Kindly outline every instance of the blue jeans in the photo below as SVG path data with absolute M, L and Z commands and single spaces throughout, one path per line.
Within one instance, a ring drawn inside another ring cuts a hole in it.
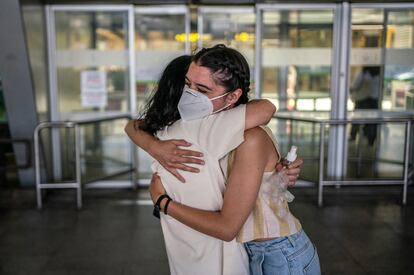
M 253 241 L 245 243 L 246 250 L 249 256 L 250 275 L 286 275 L 284 274 L 295 275 L 303 274 L 310 275 L 321 275 L 319 259 L 316 249 L 303 230 L 300 231 L 287 237 L 281 237 L 266 241 Z

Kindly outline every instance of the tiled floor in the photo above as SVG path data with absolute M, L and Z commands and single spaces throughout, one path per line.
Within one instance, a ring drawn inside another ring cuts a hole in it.
M 146 191 L 116 190 L 85 190 L 84 195 L 84 208 L 79 211 L 75 209 L 74 191 L 57 191 L 49 194 L 45 201 L 45 208 L 41 211 L 35 210 L 35 193 L 31 190 L 20 190 L 0 189 L 0 274 L 90 274 L 168 274 L 168 264 L 159 223 L 151 214 L 152 207 L 136 203 L 147 197 Z M 402 208 L 399 203 L 401 188 L 360 187 L 356 188 L 327 189 L 323 209 L 316 206 L 316 188 L 295 188 L 293 192 L 296 198 L 291 207 L 292 211 L 301 221 L 306 232 L 315 243 L 320 257 L 323 274 L 414 274 L 414 193 L 411 186 L 409 190 L 408 205 Z

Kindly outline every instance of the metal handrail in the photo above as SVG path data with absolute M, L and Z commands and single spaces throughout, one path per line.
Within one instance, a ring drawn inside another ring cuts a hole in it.
M 318 193 L 318 206 L 323 206 L 323 186 L 359 184 L 360 185 L 403 185 L 402 204 L 405 205 L 407 201 L 408 171 L 409 167 L 410 146 L 411 136 L 411 125 L 414 120 L 414 117 L 398 118 L 387 117 L 381 118 L 362 118 L 340 119 L 305 118 L 297 117 L 290 115 L 285 115 L 275 114 L 272 118 L 286 120 L 315 123 L 320 125 L 320 129 L 319 166 Z M 326 126 L 337 126 L 349 124 L 349 123 L 356 124 L 375 124 L 398 123 L 406 124 L 404 160 L 403 162 L 404 168 L 404 175 L 402 180 L 339 180 L 331 181 L 323 179 L 324 175 L 325 131 Z
M 42 209 L 42 189 L 68 188 L 72 188 L 76 189 L 77 199 L 77 206 L 79 210 L 82 206 L 82 201 L 81 178 L 80 157 L 79 138 L 80 134 L 79 129 L 79 124 L 72 122 L 42 122 L 35 127 L 34 134 L 34 143 L 35 165 L 36 190 L 37 200 L 37 205 L 38 209 Z M 75 130 L 75 181 L 70 182 L 50 183 L 41 183 L 40 166 L 39 134 L 43 128 L 74 128 Z
M 73 121 L 59 121 L 51 122 L 49 121 L 38 124 L 34 131 L 35 172 L 36 180 L 37 202 L 38 209 L 42 209 L 42 189 L 67 188 L 72 188 L 76 189 L 77 199 L 77 206 L 79 210 L 82 206 L 82 196 L 81 173 L 80 148 L 79 149 L 80 132 L 79 127 L 86 124 L 95 123 L 120 119 L 131 119 L 133 115 L 125 114 L 121 114 L 99 118 L 95 118 Z M 39 132 L 45 128 L 74 128 L 75 132 L 75 180 L 70 182 L 44 183 L 41 182 L 40 169 L 40 165 Z M 134 152 L 133 157 L 133 168 L 129 169 L 127 172 L 134 171 L 133 175 L 132 186 L 135 187 L 136 179 L 136 169 L 138 161 L 136 154 Z

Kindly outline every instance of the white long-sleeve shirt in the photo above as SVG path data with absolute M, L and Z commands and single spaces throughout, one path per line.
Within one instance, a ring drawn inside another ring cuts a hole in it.
M 154 162 L 153 169 L 160 176 L 166 191 L 173 200 L 188 206 L 206 210 L 216 211 L 222 208 L 226 176 L 220 166 L 220 160 L 226 157 L 229 152 L 241 144 L 244 139 L 246 105 L 241 106 L 209 116 L 203 119 L 185 122 L 180 120 L 158 132 L 157 136 L 162 140 L 173 139 L 184 139 L 192 144 L 191 150 L 201 151 L 204 155 L 205 165 L 200 167 L 200 173 L 193 173 L 180 171 L 186 180 L 186 183 L 182 183 L 161 166 L 158 162 Z M 161 214 L 161 223 L 169 262 L 170 272 L 175 275 L 245 275 L 249 274 L 248 258 L 243 245 L 235 241 L 225 242 L 194 230 L 169 216 Z

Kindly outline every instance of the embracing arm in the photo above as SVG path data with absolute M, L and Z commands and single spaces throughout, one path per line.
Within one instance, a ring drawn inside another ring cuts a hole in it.
M 275 105 L 267 99 L 256 99 L 250 101 L 246 104 L 246 108 L 245 129 L 250 129 L 262 125 L 266 125 L 271 119 L 276 109 Z
M 245 141 L 237 148 L 233 167 L 227 182 L 223 205 L 221 211 L 209 211 L 201 210 L 186 206 L 172 201 L 168 207 L 168 215 L 196 230 L 205 234 L 227 241 L 231 241 L 237 235 L 254 206 L 260 186 L 264 170 L 267 160 L 264 156 L 268 155 L 266 144 L 263 140 L 266 134 L 260 129 L 255 128 L 245 132 Z M 154 177 L 150 187 L 151 196 L 154 202 L 164 192 L 159 177 Z M 164 209 L 165 199 L 161 203 L 161 209 Z
M 155 144 L 158 140 L 158 139 L 150 134 L 140 129 L 139 126 L 142 122 L 141 120 L 130 120 L 125 127 L 125 131 L 129 138 L 139 147 L 151 155 L 153 155 L 152 147 L 153 149 Z
M 161 165 L 178 179 L 183 182 L 186 180 L 178 173 L 177 169 L 192 172 L 199 172 L 199 169 L 183 164 L 186 163 L 190 163 L 203 165 L 205 162 L 197 157 L 202 157 L 202 153 L 190 150 L 182 149 L 178 147 L 186 147 L 191 146 L 191 144 L 182 139 L 169 140 L 163 141 L 140 129 L 139 126 L 142 122 L 141 120 L 130 120 L 125 127 L 125 131 L 129 138 L 139 147 L 148 153 L 161 164 Z

